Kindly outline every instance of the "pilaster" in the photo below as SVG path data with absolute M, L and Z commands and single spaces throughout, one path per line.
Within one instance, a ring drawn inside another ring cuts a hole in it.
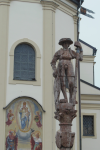
M 8 29 L 9 23 L 8 25 L 9 19 L 9 8 L 10 2 L 7 0 L 4 0 L 0 1 L 0 121 L 1 119 L 0 126 L 0 149 L 4 150 L 5 148 L 5 112 L 2 108 L 6 106 L 6 94 L 7 78 L 7 63 L 8 47 Z
M 43 7 L 43 89 L 43 106 L 46 111 L 43 118 L 43 149 L 54 150 L 55 148 L 55 129 L 54 112 L 54 101 L 53 88 L 53 84 L 52 69 L 50 63 L 52 59 L 55 52 L 55 15 L 56 9 L 58 6 L 57 4 L 51 1 L 41 1 L 41 3 Z
M 73 17 L 74 25 L 74 41 L 77 41 L 77 24 L 78 16 L 74 15 Z
M 52 1 L 41 1 L 42 7 L 43 5 L 43 10 L 50 10 L 54 12 L 56 11 L 56 9 L 59 5 Z

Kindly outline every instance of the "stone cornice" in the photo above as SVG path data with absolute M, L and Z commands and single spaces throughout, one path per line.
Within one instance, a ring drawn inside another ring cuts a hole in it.
M 8 0 L 1 0 L 0 3 L 0 5 L 8 5 L 9 6 L 10 5 L 10 1 Z
M 83 61 L 81 62 L 93 63 L 95 64 L 94 60 L 95 56 L 89 55 L 83 55 Z
M 55 3 L 52 1 L 41 1 L 40 3 L 42 4 L 43 8 L 43 10 L 51 10 L 55 12 L 56 9 L 59 5 Z
M 22 2 L 35 3 L 40 3 L 40 0 L 9 0 L 12 1 L 18 1 Z
M 93 95 L 85 94 L 81 94 L 81 100 L 85 100 L 94 101 L 100 101 L 100 95 Z
M 78 16 L 74 15 L 73 17 L 74 23 L 75 24 L 77 24 Z
M 68 10 L 72 12 L 73 15 L 73 13 L 77 14 L 77 10 L 73 8 L 67 4 L 60 0 L 53 0 L 59 5 L 61 6 L 59 7 L 64 6 L 66 8 L 68 9 L 66 10 L 70 9 Z M 72 14 L 71 16 L 73 16 Z
M 93 104 L 89 103 L 81 103 L 81 109 L 89 109 L 100 110 L 100 104 L 98 102 L 97 104 L 95 103 L 96 104 L 91 103 Z

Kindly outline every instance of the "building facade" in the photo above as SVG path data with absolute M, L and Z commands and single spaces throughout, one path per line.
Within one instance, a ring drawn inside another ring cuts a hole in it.
M 99 138 L 100 140 L 99 133 L 99 126 L 100 118 L 99 120 L 100 108 L 100 88 L 95 86 L 95 81 L 94 70 L 96 53 L 97 49 L 96 48 L 81 40 L 80 41 L 84 50 L 83 52 L 84 56 L 83 55 L 83 60 L 80 64 L 80 73 L 81 95 L 81 124 L 82 142 L 82 150 L 89 149 L 87 150 L 91 150 L 98 149 L 99 145 Z
M 55 140 L 55 134 L 58 129 L 59 131 L 59 123 L 54 120 L 54 107 L 53 84 L 54 80 L 52 76 L 52 69 L 50 63 L 54 54 L 60 47 L 58 44 L 59 39 L 64 37 L 68 37 L 75 41 L 77 40 L 77 9 L 79 5 L 79 0 L 66 0 L 62 1 L 58 0 L 49 1 L 31 0 L 18 0 L 14 1 L 4 0 L 0 2 L 0 21 L 1 19 L 0 28 L 0 53 L 1 51 L 0 60 L 0 66 L 1 70 L 0 77 L 0 116 L 1 120 L 0 133 L 1 133 L 0 140 L 0 146 L 2 150 L 6 149 L 8 150 L 12 149 L 25 150 L 36 149 L 38 146 L 38 150 L 44 149 L 44 150 L 48 149 L 52 150 L 56 149 Z M 78 118 L 74 119 L 72 130 L 76 133 L 74 145 L 73 150 L 79 150 L 79 116 L 77 113 L 77 117 Z M 74 50 L 74 44 L 70 47 Z M 75 66 L 75 60 L 73 60 L 73 66 Z M 78 91 L 77 93 L 77 102 L 78 100 Z M 76 108 L 78 111 L 78 104 Z

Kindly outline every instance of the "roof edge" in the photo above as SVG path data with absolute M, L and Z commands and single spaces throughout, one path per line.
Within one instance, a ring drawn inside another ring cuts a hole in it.
M 80 39 L 79 40 L 80 42 L 91 48 L 96 50 L 97 52 L 97 49 L 91 45 L 87 43 Z
M 96 55 L 97 49 L 91 45 L 85 42 L 80 39 L 79 40 L 80 42 L 93 49 L 93 56 Z
M 100 88 L 96 86 L 93 86 L 95 85 L 88 83 L 90 82 L 83 81 L 85 80 L 80 79 L 80 81 L 90 86 L 99 90 L 100 90 Z
M 80 2 L 80 0 L 69 0 L 71 1 L 77 5 L 78 5 L 78 9 L 79 8 Z M 81 5 L 84 1 L 85 0 L 81 0 Z

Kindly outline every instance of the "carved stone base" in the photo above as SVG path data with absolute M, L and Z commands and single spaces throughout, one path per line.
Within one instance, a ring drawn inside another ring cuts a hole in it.
M 74 105 L 71 103 L 65 103 L 65 101 L 64 100 L 60 100 L 60 103 L 57 104 L 57 109 L 56 109 L 57 111 L 55 113 L 55 119 L 59 120 L 60 124 L 59 123 L 60 127 L 60 131 L 57 131 L 56 136 L 56 143 L 57 147 L 61 150 L 69 150 L 73 147 L 74 141 L 75 133 L 72 133 L 71 130 L 72 122 L 75 117 L 76 117 L 76 112 L 78 111 L 74 110 Z
M 74 141 L 75 133 L 68 132 L 64 132 L 58 131 L 56 135 L 56 144 L 59 149 L 63 148 L 61 147 L 68 148 L 72 148 L 73 146 Z

